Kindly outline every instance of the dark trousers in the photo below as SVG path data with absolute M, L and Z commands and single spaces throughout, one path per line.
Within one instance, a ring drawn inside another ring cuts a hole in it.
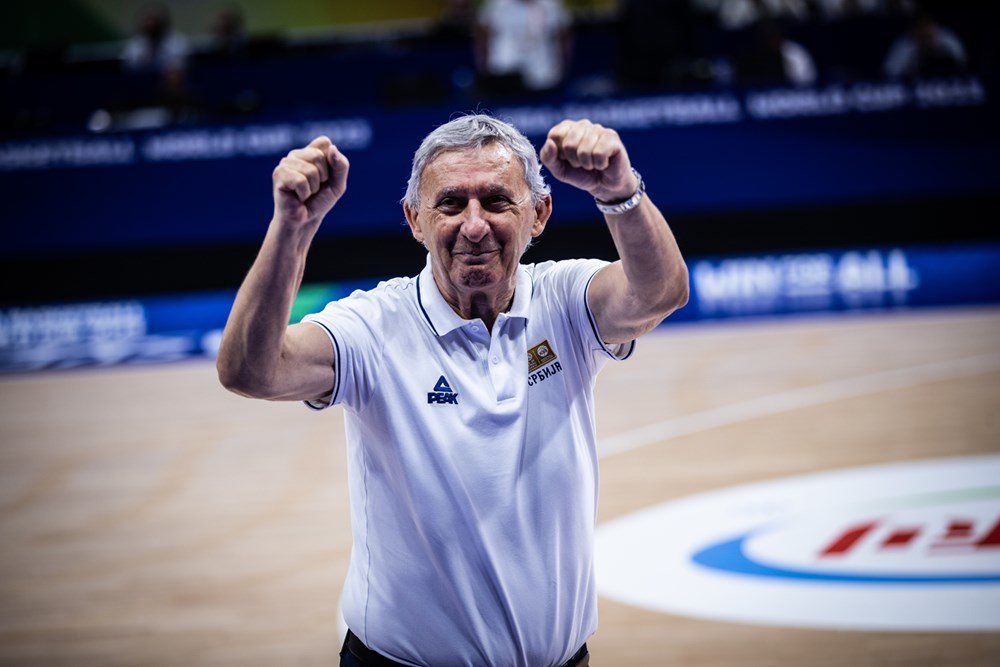
M 340 655 L 341 657 L 340 667 L 390 667 L 394 666 L 405 667 L 367 648 L 349 629 Z M 561 667 L 589 667 L 589 653 L 585 644 L 578 652 Z

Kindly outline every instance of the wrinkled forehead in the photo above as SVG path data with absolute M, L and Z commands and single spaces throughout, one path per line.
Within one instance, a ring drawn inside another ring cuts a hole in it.
M 529 188 L 523 164 L 518 155 L 502 142 L 493 140 L 480 147 L 446 148 L 435 153 L 425 164 L 421 177 L 421 194 L 430 194 L 443 188 L 466 187 L 482 188 L 488 185 L 502 185 L 509 189 L 517 190 Z

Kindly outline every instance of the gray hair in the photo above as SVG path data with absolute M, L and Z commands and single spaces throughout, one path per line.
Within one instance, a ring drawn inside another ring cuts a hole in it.
M 536 204 L 550 193 L 550 188 L 541 175 L 541 165 L 533 145 L 519 130 L 509 123 L 483 113 L 475 113 L 458 117 L 438 127 L 426 136 L 415 153 L 405 195 L 401 201 L 416 209 L 419 205 L 419 195 L 423 172 L 429 162 L 442 152 L 483 147 L 494 142 L 498 142 L 510 149 L 521 161 L 524 168 L 525 180 L 531 191 L 532 203 Z

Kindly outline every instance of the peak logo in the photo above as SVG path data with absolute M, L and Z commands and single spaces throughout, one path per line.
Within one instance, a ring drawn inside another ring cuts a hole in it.
M 453 391 L 446 378 L 442 375 L 438 380 L 434 387 L 433 391 L 427 393 L 427 404 L 458 404 L 458 394 Z
M 598 588 L 603 595 L 642 607 L 712 619 L 780 625 L 878 630 L 996 631 L 1000 626 L 1000 464 L 1000 455 L 912 462 L 818 474 L 722 490 L 667 503 L 598 527 Z

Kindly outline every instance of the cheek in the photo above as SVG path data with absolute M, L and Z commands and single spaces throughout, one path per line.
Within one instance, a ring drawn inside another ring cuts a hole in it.
M 433 225 L 430 229 L 425 230 L 425 237 L 424 244 L 429 248 L 441 251 L 447 251 L 454 247 L 457 237 L 457 226 L 448 224 L 448 221 L 439 221 Z
M 508 232 L 507 243 L 513 246 L 517 252 L 522 252 L 529 243 L 532 237 L 532 227 L 523 223 L 513 228 Z

